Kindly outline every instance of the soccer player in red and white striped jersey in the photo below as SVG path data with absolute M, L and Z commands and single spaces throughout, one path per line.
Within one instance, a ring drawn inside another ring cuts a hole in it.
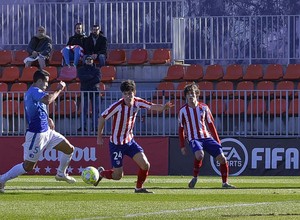
M 210 110 L 207 105 L 198 101 L 200 95 L 200 91 L 195 82 L 187 85 L 184 89 L 184 95 L 186 99 L 187 103 L 180 109 L 178 118 L 179 122 L 179 134 L 181 151 L 184 156 L 187 152 L 184 141 L 186 137 L 193 152 L 195 156 L 194 161 L 194 165 L 193 176 L 192 180 L 188 183 L 189 188 L 193 188 L 197 182 L 198 178 L 199 170 L 202 165 L 202 161 L 204 157 L 204 151 L 205 151 L 217 159 L 220 164 L 220 168 L 222 179 L 222 188 L 236 188 L 227 182 L 229 170 L 227 160 L 223 153 L 221 143 L 217 132 L 214 123 L 214 119 Z
M 105 171 L 103 167 L 98 168 L 100 175 L 98 182 L 94 185 L 96 186 L 102 178 L 117 180 L 120 180 L 123 176 L 123 157 L 126 155 L 132 158 L 140 168 L 138 174 L 135 193 L 153 193 L 142 187 L 148 175 L 150 164 L 140 145 L 136 143 L 133 137 L 133 130 L 137 114 L 140 109 L 144 108 L 149 110 L 162 111 L 173 107 L 172 103 L 169 102 L 163 105 L 149 102 L 141 98 L 135 96 L 136 92 L 136 86 L 134 81 L 130 80 L 127 80 L 121 83 L 120 89 L 122 93 L 122 98 L 118 101 L 114 103 L 103 112 L 98 122 L 98 130 L 97 143 L 101 148 L 103 145 L 103 139 L 102 135 L 105 123 L 111 117 L 113 121 L 112 129 L 112 133 L 109 144 L 111 161 L 113 169 Z

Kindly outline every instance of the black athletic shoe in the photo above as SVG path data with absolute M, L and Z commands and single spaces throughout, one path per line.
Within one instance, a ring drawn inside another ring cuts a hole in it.
M 139 189 L 135 189 L 135 191 L 133 192 L 138 193 L 154 193 L 151 191 L 149 191 L 145 188 L 141 188 Z

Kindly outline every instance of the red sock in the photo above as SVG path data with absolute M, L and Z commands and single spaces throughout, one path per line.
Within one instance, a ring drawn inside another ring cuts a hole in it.
M 143 187 L 143 183 L 144 183 L 148 175 L 148 170 L 145 170 L 139 169 L 137 181 L 136 186 L 136 188 L 141 188 Z
M 195 157 L 194 162 L 193 177 L 198 177 L 199 172 L 200 168 L 202 165 L 202 160 L 197 160 Z
M 112 175 L 113 171 L 112 169 L 110 170 L 105 170 L 100 173 L 101 176 L 107 179 L 112 179 Z
M 222 180 L 223 183 L 227 182 L 229 171 L 228 163 L 227 162 L 224 164 L 220 164 L 220 169 Z

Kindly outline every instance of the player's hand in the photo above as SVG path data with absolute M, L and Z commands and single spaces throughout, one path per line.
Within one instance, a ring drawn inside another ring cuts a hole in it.
M 61 80 L 57 86 L 57 90 L 62 90 L 66 87 L 66 83 L 62 81 Z
M 98 144 L 101 148 L 103 145 L 103 141 L 102 134 L 98 134 L 97 139 L 97 146 Z
M 182 147 L 184 148 L 181 148 L 181 151 L 182 155 L 186 155 L 187 154 L 187 150 L 186 147 Z
M 174 104 L 170 103 L 172 102 L 167 102 L 164 106 L 164 110 L 171 109 L 169 108 L 174 107 Z
M 51 130 L 55 130 L 55 125 L 52 119 L 50 118 L 48 118 L 48 123 Z

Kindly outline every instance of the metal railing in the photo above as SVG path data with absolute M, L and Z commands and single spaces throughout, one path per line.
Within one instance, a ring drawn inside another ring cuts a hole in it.
M 299 43 L 300 36 L 299 15 L 279 15 L 271 16 L 227 16 L 193 17 L 173 18 L 173 38 L 174 42 L 173 47 L 175 60 L 184 60 L 188 62 L 200 62 L 204 64 L 212 64 L 219 63 L 223 64 L 236 63 L 242 63 L 246 64 L 257 63 L 273 63 L 288 64 L 294 62 L 299 62 L 300 54 L 300 47 Z
M 215 118 L 215 124 L 220 136 L 225 137 L 237 137 L 241 136 L 248 137 L 298 137 L 300 134 L 300 90 L 270 90 L 262 91 L 252 90 L 254 91 L 202 91 L 200 99 L 209 106 Z M 178 125 L 177 118 L 177 113 L 180 108 L 185 102 L 182 96 L 182 91 L 147 91 L 137 92 L 137 95 L 147 100 L 155 102 L 164 103 L 170 100 L 175 104 L 173 109 L 163 112 L 153 112 L 142 109 L 138 114 L 134 131 L 135 135 L 154 136 L 177 136 Z M 64 92 L 60 97 L 55 104 L 49 106 L 49 116 L 55 121 L 56 129 L 63 134 L 69 136 L 96 136 L 96 129 L 92 125 L 92 105 L 89 105 L 89 113 L 86 117 L 88 122 L 86 131 L 78 128 L 83 128 L 83 116 L 82 118 L 83 106 L 79 103 L 83 102 L 83 92 Z M 23 93 L 0 93 L 0 136 L 17 136 L 24 135 L 26 130 L 26 126 L 23 103 Z M 121 97 L 120 91 L 103 91 L 101 94 L 101 99 L 99 104 L 100 112 L 104 111 L 108 106 Z M 105 136 L 111 134 L 111 120 L 106 122 L 104 132 Z M 95 104 L 95 99 L 91 101 Z
M 171 48 L 172 38 L 172 18 L 183 16 L 184 1 L 180 0 L 152 1 L 147 0 L 143 1 L 134 1 L 130 2 L 126 1 L 88 3 L 90 2 L 72 3 L 69 2 L 65 3 L 34 3 L 0 4 L 0 19 L 1 23 L 0 30 L 0 47 L 10 47 L 10 49 L 27 46 L 32 36 L 36 34 L 37 28 L 40 25 L 46 26 L 47 34 L 52 38 L 54 46 L 61 46 L 66 44 L 69 37 L 74 34 L 74 27 L 77 22 L 82 22 L 87 36 L 90 32 L 93 24 L 100 24 L 104 33 L 108 40 L 108 44 L 110 48 L 117 47 L 117 48 L 136 47 L 151 47 L 154 45 L 158 45 Z
M 52 2 L 46 3 L 22 3 L 10 4 L 0 3 L 0 49 L 24 49 L 36 32 L 39 25 L 45 26 L 53 41 L 53 45 L 59 49 L 66 44 L 69 37 L 74 34 L 74 25 L 78 22 L 82 22 L 86 33 L 89 34 L 91 26 L 95 24 L 100 24 L 104 33 L 108 40 L 109 49 L 119 48 L 126 49 L 144 48 L 148 49 L 163 48 L 171 48 L 174 61 L 182 60 L 188 63 L 199 63 L 208 65 L 218 63 L 222 64 L 241 63 L 247 64 L 256 63 L 274 63 L 287 64 L 300 61 L 300 47 L 299 42 L 300 36 L 299 15 L 253 16 L 234 16 L 184 17 L 184 0 L 151 1 L 122 1 L 106 2 L 56 3 Z

